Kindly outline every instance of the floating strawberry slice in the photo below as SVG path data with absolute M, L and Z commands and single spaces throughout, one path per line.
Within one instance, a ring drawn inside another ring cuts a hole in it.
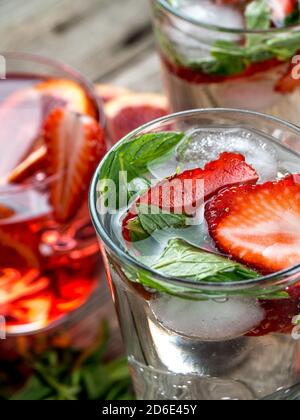
M 36 85 L 35 90 L 39 92 L 44 98 L 45 113 L 47 115 L 52 110 L 57 107 L 62 107 L 64 106 L 70 110 L 76 112 L 89 115 L 95 117 L 95 110 L 90 98 L 88 96 L 83 87 L 74 81 L 67 79 L 49 79 Z
M 113 143 L 116 142 L 135 129 L 146 123 L 151 121 L 157 118 L 162 117 L 168 114 L 168 104 L 166 99 L 164 96 L 157 94 L 146 94 L 142 93 L 140 94 L 134 94 L 122 95 L 113 100 L 108 102 L 105 106 L 105 114 L 107 118 L 107 128 L 108 134 Z
M 124 238 L 130 239 L 130 232 L 128 232 L 128 222 L 133 220 L 137 214 L 136 204 L 151 205 L 172 213 L 183 213 L 191 215 L 195 212 L 195 208 L 203 204 L 205 200 L 215 194 L 224 187 L 242 184 L 252 184 L 258 182 L 258 176 L 255 170 L 245 162 L 245 158 L 242 155 L 233 153 L 223 153 L 218 160 L 207 164 L 204 169 L 199 169 L 189 170 L 165 180 L 148 190 L 148 192 L 138 199 L 123 222 L 123 232 Z M 197 182 L 199 181 L 199 187 L 197 190 Z
M 49 175 L 55 176 L 51 188 L 51 200 L 54 210 L 54 214 L 58 221 L 64 222 L 73 217 L 82 206 L 93 174 L 100 160 L 106 152 L 106 147 L 103 129 L 99 125 L 93 118 L 72 112 L 66 109 L 57 109 L 52 111 L 46 121 L 44 128 L 44 135 L 48 153 L 48 165 Z
M 125 88 L 108 84 L 97 84 L 95 87 L 97 93 L 104 103 L 106 103 L 123 95 L 130 94 L 131 92 L 130 90 Z
M 277 182 L 269 182 L 263 185 L 249 186 L 240 186 L 222 191 L 207 204 L 205 214 L 209 227 L 210 234 L 217 244 L 218 248 L 235 259 L 265 273 L 271 273 L 286 269 L 300 262 L 300 175 L 293 175 Z

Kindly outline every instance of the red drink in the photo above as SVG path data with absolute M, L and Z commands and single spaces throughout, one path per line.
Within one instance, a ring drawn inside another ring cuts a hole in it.
M 98 290 L 101 267 L 97 254 L 98 248 L 97 240 L 90 224 L 87 205 L 87 192 L 91 175 L 96 164 L 105 152 L 105 147 L 103 131 L 99 124 L 101 117 L 90 87 L 75 73 L 41 59 L 7 55 L 8 73 L 6 79 L 0 81 L 0 275 L 0 309 L 2 333 L 7 339 L 0 342 L 0 359 L 14 358 L 25 353 L 51 344 L 82 347 L 89 343 L 89 334 L 95 334 L 98 319 L 94 317 L 94 329 L 87 331 L 86 326 L 78 322 L 91 313 L 91 304 Z M 72 324 L 83 327 L 84 336 L 74 343 L 69 328 Z M 45 344 L 41 347 L 41 338 L 46 330 L 50 332 L 42 340 Z

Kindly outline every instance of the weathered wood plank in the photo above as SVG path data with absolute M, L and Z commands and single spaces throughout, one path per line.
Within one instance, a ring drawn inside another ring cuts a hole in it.
M 25 2 L 21 0 L 0 0 L 0 50 L 26 51 L 45 55 L 62 60 L 76 67 L 92 80 L 96 81 L 109 79 L 110 74 L 124 73 L 123 69 L 129 67 L 134 68 L 134 62 L 140 63 L 140 57 L 145 57 L 154 50 L 154 45 L 151 27 L 148 0 L 90 0 L 86 1 L 78 0 L 30 0 Z
M 162 86 L 160 78 L 160 65 L 158 56 L 155 51 L 148 51 L 143 54 L 140 54 L 134 61 L 129 63 L 126 67 L 117 71 L 113 74 L 109 75 L 103 80 L 121 86 L 125 86 L 133 90 L 142 91 L 154 91 L 158 92 L 162 91 Z

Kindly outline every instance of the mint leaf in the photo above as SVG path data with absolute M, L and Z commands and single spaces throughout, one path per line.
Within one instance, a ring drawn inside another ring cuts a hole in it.
M 127 228 L 130 232 L 130 237 L 132 242 L 136 242 L 141 241 L 148 238 L 150 236 L 149 235 L 144 229 L 140 221 L 139 217 L 136 217 L 128 222 L 127 224 Z
M 271 11 L 269 6 L 266 0 L 256 0 L 248 4 L 246 8 L 245 14 L 246 24 L 247 29 L 254 30 L 266 30 L 270 29 L 271 25 Z M 262 43 L 263 45 L 265 37 L 260 34 L 248 34 L 246 44 L 248 47 L 250 46 Z
M 99 178 L 102 182 L 100 185 L 100 193 L 106 193 L 104 180 L 109 180 L 113 181 L 116 187 L 117 209 L 119 205 L 119 198 L 120 188 L 126 193 L 129 199 L 133 194 L 128 189 L 128 183 L 137 178 L 144 178 L 146 184 L 148 181 L 145 175 L 148 171 L 147 165 L 165 154 L 174 148 L 184 137 L 184 133 L 168 132 L 161 132 L 142 135 L 133 140 L 121 144 L 116 148 L 111 151 L 104 161 L 99 174 Z M 127 184 L 120 176 L 120 171 L 127 172 Z
M 285 31 L 287 32 L 248 34 L 243 45 L 237 42 L 217 40 L 210 48 L 210 54 L 197 59 L 190 59 L 175 45 L 168 38 L 157 26 L 155 29 L 160 45 L 161 49 L 168 58 L 177 66 L 191 69 L 205 74 L 223 77 L 227 77 L 242 74 L 251 64 L 261 62 L 275 58 L 281 61 L 287 61 L 293 57 L 300 49 L 300 31 L 297 29 Z M 246 26 L 248 30 L 266 31 L 271 28 L 272 16 L 270 7 L 267 0 L 255 0 L 248 4 L 245 10 L 245 16 Z M 299 6 L 292 16 L 295 23 L 300 21 L 299 12 Z
M 233 261 L 218 255 L 201 250 L 191 245 L 180 239 L 172 239 L 169 243 L 162 256 L 154 264 L 152 268 L 165 275 L 197 281 L 218 282 L 226 282 L 239 281 L 245 279 L 251 279 L 259 277 L 257 273 Z
M 162 254 L 158 259 L 146 257 L 140 259 L 144 264 L 165 275 L 179 279 L 194 281 L 222 283 L 255 279 L 260 277 L 258 273 L 240 264 L 219 255 L 207 252 L 191 245 L 182 239 L 172 239 Z M 155 276 L 149 274 L 144 271 L 140 271 L 136 280 L 136 273 L 126 273 L 128 277 L 131 281 L 138 282 L 148 288 L 174 296 L 192 300 L 203 300 L 215 298 L 223 298 L 229 295 L 235 295 L 252 296 L 263 300 L 272 299 L 282 299 L 289 298 L 289 295 L 275 287 L 266 289 L 258 287 L 237 291 L 227 292 L 207 291 L 197 290 L 185 285 L 175 284 L 159 279 Z
M 136 208 L 138 213 L 136 217 L 127 223 L 127 228 L 131 234 L 131 238 L 132 242 L 140 241 L 146 239 L 154 234 L 158 230 L 163 230 L 171 228 L 182 228 L 187 227 L 187 220 L 189 219 L 186 215 L 182 214 L 177 214 L 167 213 L 157 207 L 141 205 Z
M 245 13 L 246 25 L 247 29 L 254 30 L 268 30 L 271 26 L 271 11 L 269 6 L 266 0 L 255 0 L 247 5 Z
M 161 230 L 172 227 L 179 228 L 183 228 L 187 226 L 186 222 L 187 220 L 186 215 L 174 214 L 170 214 L 163 213 L 159 214 L 139 214 L 139 220 L 145 232 L 150 236 L 157 230 Z
M 51 388 L 47 385 L 44 384 L 36 375 L 32 375 L 22 390 L 21 390 L 12 397 L 9 399 L 13 400 L 24 401 L 42 400 L 46 399 L 50 394 L 51 396 Z
M 23 371 L 32 373 L 27 382 L 22 389 L 13 395 L 10 388 L 5 391 L 3 383 L 0 390 L 0 400 L 94 400 L 109 400 L 112 395 L 115 400 L 122 399 L 134 399 L 131 393 L 132 389 L 128 365 L 126 358 L 111 359 L 111 356 L 107 350 L 109 335 L 108 327 L 105 321 L 99 331 L 99 342 L 91 344 L 91 347 L 82 351 L 72 348 L 60 348 L 38 354 L 28 354 L 28 357 L 23 361 L 21 366 Z M 9 385 L 13 385 L 14 377 L 19 378 L 20 373 L 15 375 L 9 375 L 10 370 L 9 363 L 7 367 L 8 373 L 8 381 Z

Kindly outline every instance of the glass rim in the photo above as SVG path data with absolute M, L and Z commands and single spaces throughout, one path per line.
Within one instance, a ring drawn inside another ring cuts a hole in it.
M 91 99 L 95 104 L 99 115 L 98 120 L 101 126 L 105 128 L 105 119 L 103 102 L 97 93 L 94 85 L 81 73 L 71 66 L 59 60 L 46 57 L 45 56 L 31 53 L 5 51 L 0 53 L 5 59 L 12 60 L 19 60 L 25 62 L 34 64 L 35 63 L 41 64 L 65 73 L 65 77 L 71 76 L 76 81 L 82 85 L 86 90 Z M 35 189 L 36 187 L 36 181 L 30 182 L 24 185 L 4 185 L 1 189 L 1 178 L 0 181 L 0 198 L 2 194 L 16 194 L 26 190 Z M 48 176 L 40 184 L 45 185 L 52 182 L 58 175 L 57 174 L 49 178 Z M 31 74 L 35 74 L 35 68 Z M 18 75 L 18 70 L 14 73 Z
M 97 186 L 99 179 L 98 175 L 102 166 L 111 152 L 121 144 L 131 140 L 140 134 L 153 126 L 170 121 L 170 120 L 183 117 L 192 117 L 196 115 L 208 113 L 219 114 L 217 113 L 249 115 L 273 122 L 287 129 L 294 130 L 300 137 L 300 127 L 294 124 L 269 115 L 253 111 L 230 108 L 209 108 L 203 109 L 188 110 L 176 113 L 155 120 L 142 126 L 130 133 L 119 141 L 106 155 L 99 165 L 94 175 L 89 192 L 89 207 L 93 224 L 97 233 L 105 245 L 120 259 L 135 268 L 144 271 L 158 279 L 164 282 L 173 284 L 177 286 L 187 286 L 196 289 L 224 292 L 223 291 L 243 290 L 252 288 L 256 286 L 265 286 L 278 285 L 284 283 L 293 276 L 300 274 L 300 261 L 297 265 L 284 270 L 254 279 L 228 282 L 198 282 L 163 274 L 143 264 L 126 252 L 114 242 L 103 225 L 98 214 L 97 207 Z
M 300 30 L 300 24 L 296 24 L 278 28 L 271 28 L 267 30 L 253 30 L 247 29 L 231 28 L 215 25 L 209 24 L 196 19 L 186 14 L 179 9 L 172 5 L 166 0 L 153 0 L 156 2 L 166 11 L 178 18 L 196 26 L 207 29 L 213 31 L 228 33 L 244 35 L 249 34 L 259 34 L 263 35 L 270 34 L 281 34 L 291 30 L 293 31 Z

